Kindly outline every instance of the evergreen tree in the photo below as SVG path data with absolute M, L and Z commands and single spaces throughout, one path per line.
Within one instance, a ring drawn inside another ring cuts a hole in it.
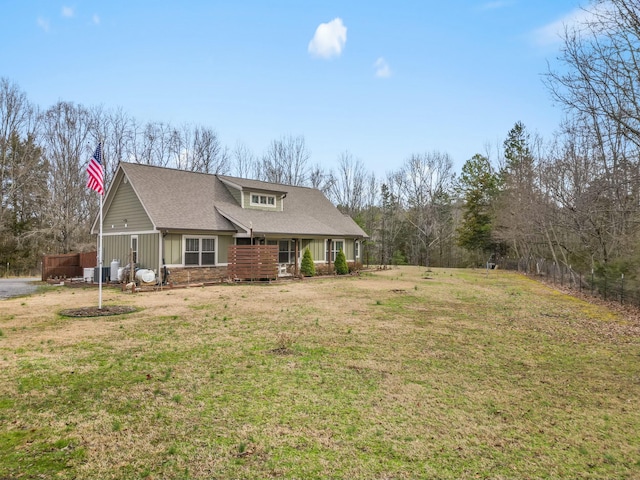
M 481 155 L 477 154 L 464 164 L 458 188 L 462 194 L 464 202 L 463 217 L 462 223 L 458 230 L 458 245 L 470 251 L 478 251 L 487 252 L 493 248 L 492 234 L 493 204 L 498 193 L 498 177 L 494 172 L 487 158 Z
M 530 144 L 530 137 L 525 127 L 521 122 L 517 122 L 509 132 L 507 138 L 504 142 L 504 150 L 505 166 L 499 171 L 500 187 L 499 200 L 496 204 L 494 224 L 494 238 L 499 239 L 512 250 L 516 257 L 525 258 L 531 254 L 531 249 L 536 245 L 545 244 L 546 237 L 542 233 L 540 228 L 544 223 L 543 214 L 546 203 L 540 194 L 537 186 L 539 182 L 535 169 L 535 161 Z
M 313 261 L 312 255 L 308 247 L 307 247 L 303 253 L 303 257 L 301 263 L 301 274 L 304 276 L 308 276 L 310 277 L 315 275 L 315 265 Z
M 335 255 L 336 257 L 334 263 L 335 270 L 338 275 L 348 274 L 349 270 L 348 271 L 348 266 L 346 261 L 346 257 L 342 249 Z
M 532 169 L 533 157 L 530 146 L 530 136 L 526 129 L 525 125 L 521 122 L 516 122 L 514 126 L 508 133 L 507 139 L 503 142 L 505 161 L 505 165 L 501 172 L 501 176 L 506 177 L 510 176 L 517 177 L 522 177 Z

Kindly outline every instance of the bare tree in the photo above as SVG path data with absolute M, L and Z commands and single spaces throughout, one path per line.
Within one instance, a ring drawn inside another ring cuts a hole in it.
M 94 193 L 86 188 L 86 166 L 94 147 L 91 133 L 94 129 L 94 118 L 90 111 L 83 106 L 65 102 L 59 102 L 43 113 L 43 137 L 44 157 L 50 167 L 49 187 L 50 197 L 46 211 L 46 233 L 52 237 L 57 252 L 65 253 L 82 247 L 90 242 L 89 231 L 89 223 L 95 216 L 98 205 Z
M 385 265 L 398 261 L 406 250 L 405 242 L 406 230 L 406 224 L 404 210 L 400 198 L 401 198 L 402 182 L 397 172 L 388 174 L 380 186 L 380 202 L 381 216 L 379 224 L 379 231 L 375 233 L 379 243 L 380 264 Z
M 406 220 L 412 227 L 412 234 L 409 239 L 410 255 L 410 262 L 417 264 L 428 264 L 430 248 L 437 242 L 447 240 L 439 238 L 438 232 L 443 229 L 439 222 L 446 220 L 442 210 L 444 206 L 443 202 L 451 192 L 453 175 L 453 163 L 449 155 L 435 151 L 430 153 L 414 154 L 406 161 L 398 173 L 398 178 L 401 188 L 401 200 L 406 211 Z
M 41 220 L 40 213 L 46 203 L 47 189 L 47 166 L 42 157 L 42 151 L 38 144 L 38 121 L 37 112 L 17 85 L 0 78 L 0 261 L 2 265 L 8 264 L 16 268 L 32 268 L 45 249 L 45 239 L 35 233 L 40 226 Z
M 22 135 L 34 132 L 36 124 L 35 109 L 28 100 L 26 94 L 20 90 L 17 84 L 11 82 L 5 78 L 0 78 L 0 160 L 4 164 L 8 149 L 8 140 L 12 133 L 18 133 Z
M 378 245 L 378 238 L 377 234 L 380 230 L 379 226 L 380 218 L 380 197 L 381 187 L 375 174 L 372 172 L 367 175 L 365 182 L 365 186 L 363 194 L 362 228 L 371 237 L 363 243 L 362 261 L 369 265 L 375 258 L 379 258 L 379 253 L 376 248 Z
M 551 156 L 545 163 L 543 174 L 554 203 L 559 206 L 548 223 L 550 248 L 567 257 L 565 261 L 606 268 L 613 263 L 620 265 L 637 265 L 640 189 L 638 151 L 640 147 L 640 79 L 638 72 L 640 57 L 640 4 L 635 0 L 596 0 L 586 9 L 582 22 L 565 27 L 560 71 L 549 71 L 546 76 L 546 83 L 554 99 L 565 107 L 569 116 Z
M 361 211 L 363 206 L 366 172 L 362 160 L 355 158 L 350 152 L 346 151 L 339 156 L 337 172 L 334 177 L 335 181 L 333 182 L 329 191 L 335 205 L 345 213 L 353 217 Z
M 256 157 L 247 145 L 239 141 L 238 141 L 235 146 L 232 153 L 232 159 L 233 166 L 232 171 L 235 176 L 243 178 L 258 178 L 257 169 L 259 168 Z
M 547 220 L 549 235 L 548 241 L 555 254 L 565 263 L 587 267 L 605 266 L 614 261 L 632 262 L 636 255 L 640 225 L 639 196 L 639 168 L 635 148 L 626 150 L 630 143 L 623 137 L 618 137 L 619 143 L 609 138 L 606 149 L 598 139 L 602 136 L 594 134 L 593 127 L 578 120 L 565 123 L 563 131 L 544 165 L 542 179 L 556 208 Z
M 637 73 L 640 62 L 640 4 L 635 0 L 597 0 L 587 9 L 582 22 L 566 27 L 563 38 L 563 50 L 559 59 L 564 68 L 559 72 L 548 71 L 546 83 L 553 97 L 573 113 L 612 122 L 617 125 L 620 134 L 640 148 L 640 78 Z
M 190 170 L 214 174 L 228 174 L 230 171 L 230 155 L 228 149 L 223 146 L 215 130 L 207 127 L 197 126 L 193 130 L 193 140 L 190 148 L 192 159 Z
M 259 175 L 260 179 L 275 183 L 294 185 L 305 185 L 308 177 L 308 163 L 310 156 L 304 137 L 299 135 L 295 137 L 290 135 L 277 140 L 273 140 L 262 159 L 261 171 Z
M 310 170 L 309 177 L 309 183 L 311 187 L 321 190 L 325 195 L 329 194 L 336 180 L 332 172 L 325 169 L 319 164 L 315 164 Z
M 105 177 L 105 186 L 109 185 L 121 161 L 128 161 L 135 158 L 135 129 L 136 127 L 135 120 L 120 108 L 113 110 L 106 110 L 101 107 L 96 107 L 91 109 L 93 130 L 91 134 L 92 139 L 92 143 L 96 145 L 102 141 L 103 155 L 103 164 Z
M 193 133 L 189 125 L 184 124 L 180 127 L 176 127 L 168 124 L 168 141 L 169 161 L 166 166 L 182 170 L 197 170 L 196 165 L 197 161 L 190 148 L 193 142 Z
M 136 125 L 136 146 L 134 154 L 134 158 L 137 163 L 160 166 L 164 167 L 171 166 L 175 161 L 176 149 L 180 147 L 176 143 L 175 129 L 168 124 L 161 122 L 150 122 L 142 126 Z
M 30 138 L 32 145 L 37 132 L 37 116 L 34 108 L 28 101 L 25 93 L 21 91 L 17 85 L 9 82 L 6 78 L 0 78 L 0 234 L 7 228 L 8 217 L 13 209 L 9 201 L 20 189 L 28 189 L 32 168 L 31 161 L 37 161 L 33 151 L 27 151 L 16 148 L 16 143 L 24 139 Z

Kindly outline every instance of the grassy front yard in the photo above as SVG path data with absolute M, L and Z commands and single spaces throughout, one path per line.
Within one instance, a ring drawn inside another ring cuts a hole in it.
M 97 303 L 97 290 L 57 288 L 22 298 L 0 301 L 0 478 L 125 479 L 310 478 L 640 478 L 640 326 L 635 322 L 512 273 L 406 267 L 362 276 L 264 285 L 225 285 L 131 295 L 105 289 L 105 304 L 135 305 L 140 311 L 123 316 L 77 319 L 58 316 L 59 310 Z

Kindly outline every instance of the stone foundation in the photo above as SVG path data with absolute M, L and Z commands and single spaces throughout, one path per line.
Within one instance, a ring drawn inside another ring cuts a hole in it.
M 216 267 L 177 267 L 169 268 L 170 272 L 168 281 L 176 285 L 183 285 L 191 283 L 220 282 L 228 279 L 228 270 L 226 266 L 220 266 Z M 335 270 L 333 264 L 329 267 L 327 263 L 315 263 L 316 275 L 335 275 Z M 361 263 L 348 262 L 349 273 L 357 273 L 362 267 Z M 295 269 L 295 265 L 287 265 L 287 273 L 294 275 Z
M 217 267 L 210 267 L 170 268 L 170 273 L 168 279 L 169 282 L 177 285 L 181 284 L 211 282 L 217 282 L 225 280 L 228 276 L 226 265 Z

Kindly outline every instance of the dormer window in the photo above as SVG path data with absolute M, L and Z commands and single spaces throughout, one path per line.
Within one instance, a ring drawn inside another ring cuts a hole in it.
M 251 200 L 250 202 L 251 206 L 270 207 L 275 208 L 276 204 L 276 197 L 273 195 L 251 193 Z

